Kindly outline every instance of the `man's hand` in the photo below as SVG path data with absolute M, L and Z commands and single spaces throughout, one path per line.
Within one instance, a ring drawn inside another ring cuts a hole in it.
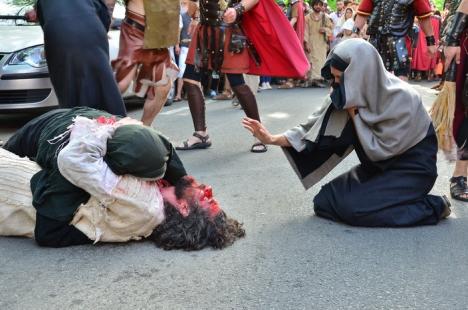
M 246 117 L 242 120 L 242 124 L 244 128 L 245 128 L 253 134 L 253 136 L 257 138 L 258 140 L 264 144 L 272 144 L 273 142 L 273 137 L 266 128 L 265 126 L 258 121 L 247 117 Z
M 223 16 L 223 20 L 224 22 L 229 24 L 235 22 L 237 17 L 237 13 L 235 9 L 233 8 L 228 8 L 225 12 Z
M 319 27 L 319 33 L 325 33 L 325 28 L 321 27 L 320 29 Z
M 24 18 L 25 16 L 26 21 L 31 22 L 36 22 L 38 21 L 37 14 L 36 10 L 34 9 L 31 10 L 25 13 Z
M 427 47 L 427 53 L 430 58 L 434 58 L 436 55 L 437 51 L 437 47 L 436 45 L 432 45 Z
M 180 53 L 180 49 L 181 51 L 180 46 L 178 43 L 177 45 L 175 45 L 174 51 L 176 55 L 179 55 Z
M 445 69 L 447 70 L 449 67 L 451 62 L 455 59 L 456 64 L 459 64 L 460 62 L 460 50 L 461 52 L 460 46 L 446 46 L 445 48 L 444 46 L 445 64 Z

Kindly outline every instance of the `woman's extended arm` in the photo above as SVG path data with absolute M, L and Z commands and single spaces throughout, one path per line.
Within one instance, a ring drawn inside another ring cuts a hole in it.
M 258 121 L 247 117 L 245 117 L 242 121 L 243 126 L 248 130 L 258 139 L 265 144 L 275 145 L 283 147 L 291 147 L 291 145 L 287 138 L 283 135 L 277 134 L 279 135 L 273 135 L 269 133 L 265 126 Z

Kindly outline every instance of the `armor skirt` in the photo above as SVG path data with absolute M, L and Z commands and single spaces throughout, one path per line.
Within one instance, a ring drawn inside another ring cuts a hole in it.
M 236 53 L 229 51 L 229 45 L 233 32 L 232 28 L 223 29 L 219 26 L 203 25 L 198 25 L 190 45 L 186 63 L 194 65 L 197 68 L 207 70 L 220 71 L 224 73 L 231 73 L 235 74 L 246 73 L 249 71 L 249 56 L 247 48 L 246 46 L 238 53 Z

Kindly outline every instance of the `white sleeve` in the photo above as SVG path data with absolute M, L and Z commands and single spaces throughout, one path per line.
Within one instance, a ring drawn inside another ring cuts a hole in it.
M 107 148 L 107 140 L 111 137 L 115 130 L 115 126 L 104 124 L 106 125 L 99 124 L 95 121 L 82 117 L 77 117 L 71 130 L 70 141 L 60 152 L 57 160 L 60 173 L 69 181 L 76 186 L 81 188 L 99 200 L 102 204 L 106 205 L 114 200 L 111 195 L 112 191 L 120 180 L 120 177 L 113 173 L 103 159 Z

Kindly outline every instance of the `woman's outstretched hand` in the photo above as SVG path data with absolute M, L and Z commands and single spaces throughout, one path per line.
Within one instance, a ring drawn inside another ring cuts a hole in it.
M 252 133 L 254 137 L 255 137 L 261 142 L 264 144 L 273 144 L 273 137 L 266 128 L 263 124 L 256 120 L 246 117 L 242 120 L 242 124 L 244 128 L 245 128 Z
M 257 138 L 261 143 L 265 144 L 275 145 L 283 147 L 291 147 L 291 145 L 287 138 L 283 135 L 272 135 L 266 128 L 263 124 L 256 120 L 246 117 L 242 121 L 243 127 L 250 131 L 256 139 Z

